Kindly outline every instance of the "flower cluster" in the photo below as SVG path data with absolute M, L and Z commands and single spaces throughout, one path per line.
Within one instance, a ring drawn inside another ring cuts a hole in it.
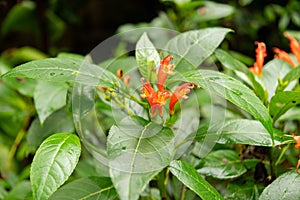
M 278 48 L 273 48 L 273 50 L 275 54 L 275 58 L 281 59 L 288 63 L 293 67 L 295 67 L 300 64 L 300 45 L 298 41 L 288 33 L 285 33 L 284 36 L 289 39 L 290 44 L 290 48 L 292 53 L 296 58 L 298 63 L 296 64 L 288 53 Z M 266 45 L 262 42 L 256 42 L 254 43 L 258 46 L 256 49 L 256 60 L 253 66 L 248 69 L 258 76 L 262 76 L 262 70 L 264 63 L 264 59 L 267 55 L 266 50 Z
M 162 109 L 165 104 L 167 99 L 170 99 L 169 107 L 169 111 L 171 115 L 174 114 L 174 107 L 177 102 L 181 99 L 185 99 L 188 98 L 187 94 L 189 94 L 191 90 L 194 86 L 194 83 L 185 83 L 178 87 L 173 93 L 170 91 L 165 89 L 165 82 L 168 76 L 174 74 L 173 70 L 175 66 L 172 64 L 170 64 L 174 56 L 168 55 L 160 61 L 160 66 L 158 70 L 157 81 L 157 86 L 158 90 L 157 91 L 152 87 L 151 83 L 147 81 L 143 78 L 142 79 L 143 87 L 142 85 L 141 91 L 143 91 L 143 94 L 139 95 L 143 98 L 146 98 L 150 105 L 150 113 L 153 118 L 156 114 L 157 109 L 160 116 L 164 115 L 163 114 L 163 110 Z

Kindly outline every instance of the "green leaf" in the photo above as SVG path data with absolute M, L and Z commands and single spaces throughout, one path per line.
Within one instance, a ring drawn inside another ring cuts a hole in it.
M 283 91 L 291 82 L 300 78 L 300 67 L 295 67 L 297 68 L 294 68 L 285 75 L 281 82 L 281 84 L 277 89 L 277 91 Z
M 266 64 L 263 69 L 262 71 L 263 77 L 262 75 L 262 80 L 267 90 L 268 94 L 268 98 L 269 100 L 274 96 L 276 89 L 278 85 L 278 79 L 280 79 L 282 80 L 285 75 L 290 71 L 291 71 L 291 66 L 287 63 L 286 62 L 279 59 L 274 59 Z
M 151 179 L 165 167 L 169 165 L 173 157 L 174 151 L 174 136 L 172 130 L 161 126 L 152 122 L 149 122 L 141 118 L 135 117 L 131 118 L 126 118 L 116 125 L 112 126 L 107 140 L 107 148 L 110 170 L 110 175 L 121 200 L 133 200 L 138 199 L 139 195 Z
M 113 87 L 116 85 L 125 88 L 123 83 L 115 75 L 108 71 L 94 64 L 90 63 L 88 58 L 84 60 L 76 58 L 49 58 L 41 60 L 32 61 L 21 65 L 14 68 L 10 71 L 0 77 L 26 77 L 34 79 L 48 81 L 73 82 L 75 81 L 79 83 L 91 86 Z
M 273 118 L 274 122 L 282 115 L 288 110 L 293 107 L 299 104 L 300 104 L 300 92 L 296 91 L 283 91 L 285 92 L 280 92 L 273 96 L 270 102 L 269 109 L 270 114 Z
M 71 182 L 63 186 L 54 193 L 49 199 L 50 200 L 62 200 L 79 199 L 100 200 L 98 199 L 105 200 L 113 200 L 117 199 L 117 194 L 110 179 L 105 177 L 90 177 L 88 178 L 82 178 Z
M 159 66 L 160 62 L 160 57 L 154 46 L 148 37 L 146 33 L 144 33 L 138 41 L 136 45 L 136 49 L 135 54 L 136 52 L 136 58 L 138 66 L 138 68 L 142 76 L 147 80 L 152 82 L 155 81 L 156 77 L 156 67 Z
M 197 68 L 203 61 L 209 57 L 220 44 L 223 40 L 226 34 L 232 30 L 225 28 L 205 28 L 207 29 L 196 30 L 190 31 L 180 34 L 169 41 L 165 48 L 168 53 L 174 56 L 174 58 L 176 69 L 180 72 L 185 72 L 191 69 Z
M 202 9 L 201 8 L 205 11 L 203 13 L 199 12 L 197 12 L 196 19 L 194 19 L 198 22 L 203 22 L 211 20 L 218 19 L 225 17 L 232 14 L 234 10 L 233 7 L 227 4 L 215 3 L 216 2 L 207 1 L 203 1 L 204 5 L 198 9 Z
M 2 76 L 3 77 L 26 77 L 39 80 L 50 81 L 74 81 L 74 80 L 82 62 L 82 60 L 80 59 L 62 58 L 46 58 L 48 59 L 37 60 L 29 62 L 26 63 L 16 67 Z
M 46 118 L 52 114 L 54 112 L 66 105 L 66 101 L 67 93 L 69 86 L 65 83 L 60 83 L 50 82 L 40 81 L 37 86 L 34 93 L 34 97 L 35 107 L 41 124 L 43 124 Z
M 272 120 L 268 113 L 266 108 L 255 94 L 247 87 L 240 82 L 233 78 L 229 76 L 219 72 L 207 70 L 198 70 L 194 72 L 189 72 L 185 74 L 185 76 L 188 82 L 193 82 L 197 84 L 208 91 L 213 93 L 226 99 L 241 108 L 250 113 L 253 117 L 261 122 L 269 133 L 273 141 L 273 133 Z
M 300 181 L 300 175 L 298 174 L 293 170 L 283 174 L 274 181 L 269 185 L 264 190 L 260 196 L 259 200 L 268 200 L 272 199 L 289 200 L 296 200 L 300 199 L 299 187 Z
M 269 133 L 265 128 L 260 122 L 255 120 L 241 119 L 234 119 L 230 120 L 227 120 L 223 123 L 215 123 L 207 128 L 203 129 L 199 129 L 197 135 L 195 139 L 199 141 L 202 141 L 208 136 L 213 139 L 218 143 L 223 144 L 244 144 L 262 146 L 272 146 L 272 140 Z M 275 145 L 280 144 L 280 141 L 275 140 Z
M 38 33 L 39 29 L 38 28 L 39 26 L 35 11 L 35 6 L 34 2 L 27 1 L 19 4 L 15 4 L 15 6 L 10 10 L 5 19 L 2 23 L 1 31 L 1 35 L 3 36 L 7 35 L 10 31 L 22 31 Z
M 22 181 L 13 187 L 11 191 L 5 196 L 4 200 L 18 200 L 31 199 L 32 197 L 32 193 L 30 183 L 30 181 Z
M 72 117 L 68 115 L 68 113 L 64 110 L 60 110 L 56 112 L 55 112 L 46 119 L 43 125 L 41 125 L 40 121 L 36 118 L 31 124 L 28 130 L 27 137 L 26 139 L 28 144 L 28 151 L 35 151 L 35 150 L 42 142 L 45 139 L 52 134 L 62 132 L 72 132 L 74 131 L 74 127 Z
M 174 175 L 184 184 L 198 195 L 203 199 L 223 199 L 223 197 L 218 193 L 216 189 L 212 186 L 203 178 L 202 178 L 192 166 L 182 161 L 172 161 L 169 167 L 169 169 L 173 175 Z
M 248 67 L 238 60 L 234 58 L 229 54 L 225 51 L 220 49 L 216 49 L 215 54 L 217 58 L 222 64 L 225 67 L 236 72 L 241 72 L 246 75 L 247 79 L 251 81 L 252 85 L 251 85 L 257 95 L 260 99 L 264 101 L 265 97 L 265 93 L 263 88 L 261 84 L 256 80 L 253 74 L 248 68 Z
M 224 195 L 225 200 L 226 199 L 236 199 L 251 200 L 255 200 L 259 198 L 260 191 L 263 186 L 250 181 L 244 182 L 240 181 L 236 182 L 238 181 L 229 183 L 226 189 L 226 192 L 229 192 Z
M 227 179 L 239 177 L 247 171 L 243 164 L 241 159 L 235 151 L 229 150 L 223 150 L 225 149 L 221 150 L 214 151 L 210 153 L 204 158 L 201 161 L 197 168 L 199 168 L 197 171 L 201 174 L 203 174 L 207 176 L 211 176 L 215 178 L 222 179 Z
M 44 199 L 48 199 L 57 189 L 60 186 L 66 181 L 73 171 L 78 161 L 81 151 L 80 140 L 76 135 L 67 133 L 59 133 L 50 136 L 43 142 L 37 151 L 34 157 L 32 164 L 30 173 L 31 183 L 33 194 L 34 199 L 40 200 Z

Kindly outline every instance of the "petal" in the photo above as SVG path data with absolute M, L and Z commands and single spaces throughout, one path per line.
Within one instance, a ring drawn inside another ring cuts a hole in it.
M 186 100 L 187 96 L 186 95 L 190 93 L 191 89 L 194 87 L 194 83 L 185 83 L 183 84 L 176 89 L 172 95 L 170 100 L 169 111 L 171 115 L 174 114 L 174 107 L 175 105 L 180 99 L 185 98 Z
M 288 33 L 286 33 L 288 32 L 284 33 L 284 36 L 289 39 L 290 43 L 290 48 L 292 53 L 296 56 L 298 63 L 299 66 L 300 62 L 300 45 L 298 41 Z
M 273 52 L 277 55 L 275 57 L 283 60 L 288 63 L 293 67 L 295 67 L 295 65 L 292 59 L 287 52 L 284 51 L 279 49 L 280 48 L 273 48 Z

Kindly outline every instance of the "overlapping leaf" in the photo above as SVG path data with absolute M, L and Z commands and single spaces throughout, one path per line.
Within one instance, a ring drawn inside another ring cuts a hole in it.
M 247 87 L 240 82 L 233 78 L 229 76 L 215 71 L 205 70 L 197 70 L 197 71 L 185 73 L 186 80 L 189 82 L 193 82 L 197 84 L 201 87 L 213 93 L 226 99 L 241 108 L 250 113 L 255 119 L 259 120 L 270 134 L 273 141 L 273 133 L 272 120 L 268 113 L 266 108 L 255 94 Z
M 169 54 L 173 55 L 176 68 L 177 71 L 183 72 L 187 71 L 191 69 L 194 69 L 200 65 L 203 61 L 209 57 L 220 44 L 223 40 L 226 34 L 232 30 L 225 28 L 214 27 L 216 28 L 207 28 L 199 30 L 190 31 L 180 34 L 169 41 L 164 50 Z
M 133 200 L 138 199 L 139 195 L 151 179 L 152 178 L 165 167 L 169 165 L 173 157 L 174 151 L 174 135 L 171 129 L 163 127 L 152 122 L 150 122 L 138 117 L 129 117 L 112 127 L 109 133 L 107 144 L 107 150 L 110 169 L 110 175 L 121 200 Z

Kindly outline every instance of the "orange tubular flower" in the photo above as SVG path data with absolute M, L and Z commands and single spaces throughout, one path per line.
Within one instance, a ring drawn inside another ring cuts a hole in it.
M 264 62 L 264 59 L 267 55 L 266 51 L 266 47 L 265 43 L 261 42 L 257 42 L 256 40 L 255 44 L 259 46 L 257 47 L 255 53 L 256 51 L 256 61 L 253 66 L 254 67 L 250 67 L 249 70 L 253 72 L 253 73 L 258 75 L 261 76 L 262 74 L 262 70 Z
M 150 105 L 151 109 L 151 116 L 154 117 L 156 113 L 156 110 L 158 110 L 160 116 L 162 116 L 163 115 L 162 106 L 166 104 L 166 101 L 169 97 L 170 99 L 171 94 L 170 92 L 166 90 L 155 92 L 151 85 L 148 81 L 146 83 L 144 79 L 142 79 L 143 83 L 141 90 L 145 93 L 140 95 L 142 98 L 146 98 L 148 101 Z
M 186 99 L 188 98 L 187 94 L 189 94 L 191 90 L 194 86 L 194 83 L 185 83 L 183 84 L 176 89 L 172 95 L 170 100 L 169 111 L 170 109 L 170 114 L 173 115 L 174 113 L 174 107 L 177 102 L 181 99 L 184 98 L 182 99 Z
M 290 43 L 290 47 L 291 51 L 295 56 L 297 58 L 298 64 L 299 66 L 300 62 L 300 45 L 298 41 L 288 33 L 284 33 L 284 36 L 289 39 Z
M 292 136 L 293 138 L 296 142 L 295 148 L 298 149 L 300 146 L 300 136 L 295 136 L 293 133 Z
M 159 91 L 163 91 L 164 87 L 164 84 L 168 76 L 168 75 L 172 75 L 175 73 L 171 70 L 175 67 L 173 64 L 168 64 L 172 61 L 173 57 L 174 56 L 169 55 L 167 56 L 161 60 L 160 65 L 158 72 L 158 87 Z
M 284 51 L 279 49 L 280 48 L 273 48 L 274 53 L 276 54 L 275 57 L 276 58 L 281 59 L 290 64 L 293 68 L 296 67 L 296 66 L 292 59 L 287 52 Z

